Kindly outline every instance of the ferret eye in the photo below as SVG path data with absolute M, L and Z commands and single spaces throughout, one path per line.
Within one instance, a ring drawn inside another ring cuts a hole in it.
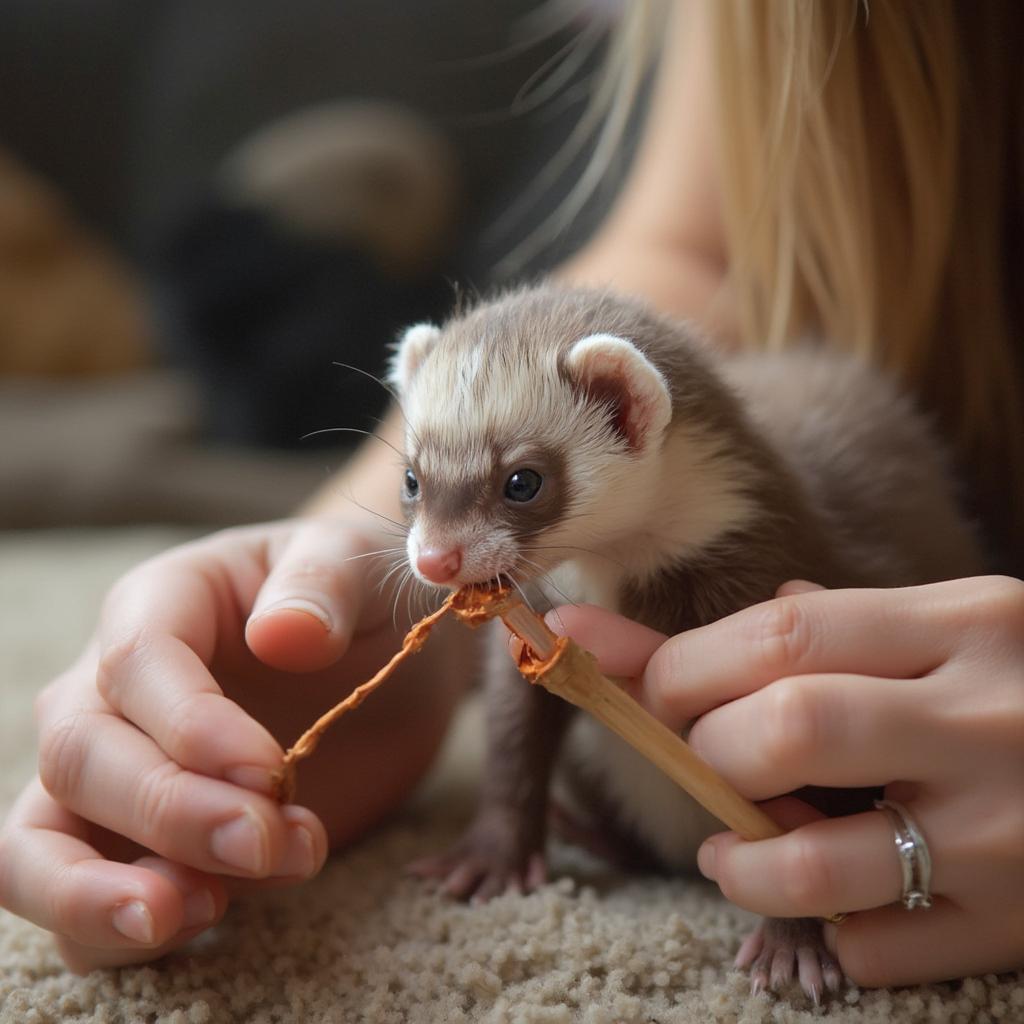
M 419 492 L 419 483 L 415 475 L 411 469 L 406 469 L 404 477 L 404 489 L 406 496 L 413 498 L 417 496 Z
M 505 497 L 512 501 L 522 503 L 531 501 L 540 490 L 543 480 L 540 474 L 530 469 L 521 469 L 512 473 L 506 482 L 504 491 Z

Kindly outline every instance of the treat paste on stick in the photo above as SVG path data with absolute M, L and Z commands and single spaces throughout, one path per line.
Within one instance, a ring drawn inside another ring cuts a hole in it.
M 437 610 L 416 622 L 406 635 L 399 651 L 369 680 L 359 686 L 346 697 L 318 719 L 295 743 L 286 753 L 281 767 L 274 772 L 272 778 L 274 795 L 279 802 L 288 803 L 294 799 L 296 786 L 295 777 L 295 764 L 312 754 L 322 736 L 333 723 L 358 706 L 395 671 L 400 664 L 423 647 L 433 627 L 448 612 L 457 592 L 453 592 Z
M 434 625 L 449 612 L 463 624 L 474 628 L 498 616 L 522 643 L 516 663 L 524 677 L 594 715 L 648 758 L 709 811 L 747 840 L 779 836 L 784 831 L 755 805 L 743 797 L 690 749 L 684 740 L 652 716 L 618 686 L 599 672 L 594 658 L 568 638 L 555 635 L 542 620 L 505 587 L 468 586 L 452 592 L 439 609 L 416 623 L 405 637 L 401 648 L 382 669 L 319 719 L 289 750 L 274 779 L 276 796 L 286 802 L 294 798 L 296 762 L 310 755 L 328 727 L 355 707 L 387 679 L 403 660 L 420 650 Z

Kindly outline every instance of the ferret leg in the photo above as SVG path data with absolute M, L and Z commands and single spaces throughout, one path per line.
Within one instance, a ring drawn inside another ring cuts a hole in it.
M 445 853 L 416 862 L 409 869 L 423 877 L 440 879 L 442 890 L 456 897 L 484 901 L 509 889 L 529 891 L 546 882 L 544 851 L 550 775 L 572 710 L 570 705 L 522 679 L 509 658 L 503 634 L 496 635 L 485 686 L 487 749 L 479 806 L 473 822 L 459 841 Z
M 749 967 L 752 993 L 756 995 L 769 987 L 774 991 L 785 987 L 792 979 L 795 971 L 803 989 L 816 1005 L 820 1004 L 824 990 L 837 991 L 841 986 L 843 976 L 838 964 L 825 945 L 820 921 L 813 918 L 782 919 L 766 918 L 741 946 L 734 965 L 741 970 Z

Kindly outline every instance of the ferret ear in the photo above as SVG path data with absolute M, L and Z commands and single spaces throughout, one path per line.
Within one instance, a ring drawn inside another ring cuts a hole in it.
M 589 395 L 612 406 L 614 426 L 632 451 L 641 451 L 661 437 L 671 418 L 672 410 L 670 391 L 664 376 L 638 348 L 626 339 L 611 334 L 593 334 L 580 339 L 569 350 L 566 357 L 566 368 L 571 378 Z
M 396 387 L 399 393 L 406 393 L 420 365 L 433 348 L 441 334 L 439 327 L 429 323 L 421 323 L 408 327 L 395 346 L 395 352 L 390 363 L 388 375 L 389 382 Z

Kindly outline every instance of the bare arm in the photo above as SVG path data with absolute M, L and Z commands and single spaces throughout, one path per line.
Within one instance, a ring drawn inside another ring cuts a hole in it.
M 705 0 L 675 3 L 666 47 L 640 149 L 624 187 L 606 221 L 592 240 L 557 273 L 566 282 L 610 287 L 648 299 L 664 311 L 699 321 L 715 338 L 727 344 L 737 337 L 724 289 L 727 258 L 717 185 L 717 145 L 711 81 L 708 20 Z

